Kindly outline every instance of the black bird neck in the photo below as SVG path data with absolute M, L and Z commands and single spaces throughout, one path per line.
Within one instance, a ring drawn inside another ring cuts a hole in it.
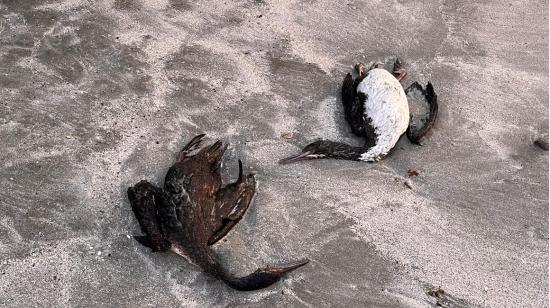
M 326 151 L 326 156 L 330 158 L 348 160 L 353 160 L 355 161 L 360 160 L 361 155 L 367 151 L 369 147 L 352 146 L 344 143 L 331 141 L 327 141 L 328 145 L 328 149 Z
M 302 259 L 279 266 L 269 267 L 258 269 L 254 272 L 244 277 L 236 277 L 223 268 L 221 266 L 218 262 L 212 263 L 209 271 L 208 272 L 223 280 L 227 285 L 234 289 L 242 291 L 250 291 L 265 288 L 273 284 L 281 279 L 285 273 L 287 273 L 307 264 L 310 260 L 306 259 Z
M 274 275 L 261 270 L 256 270 L 256 271 L 246 276 L 242 277 L 236 277 L 226 272 L 221 273 L 220 278 L 230 286 L 231 288 L 242 291 L 248 291 L 260 289 L 267 287 L 280 280 L 281 276 L 279 275 Z

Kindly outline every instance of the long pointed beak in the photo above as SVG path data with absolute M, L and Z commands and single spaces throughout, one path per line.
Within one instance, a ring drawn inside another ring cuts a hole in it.
M 305 152 L 282 159 L 279 162 L 279 164 L 287 164 L 303 160 L 304 160 L 311 158 L 307 156 L 311 155 L 315 153 L 311 151 L 305 151 Z
M 269 267 L 263 270 L 267 272 L 268 272 L 277 276 L 281 276 L 286 273 L 296 269 L 305 265 L 309 263 L 309 259 L 305 258 L 303 259 L 292 262 L 279 266 Z

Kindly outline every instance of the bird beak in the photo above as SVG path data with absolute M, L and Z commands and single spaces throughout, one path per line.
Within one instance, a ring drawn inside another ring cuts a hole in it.
M 282 159 L 278 162 L 281 164 L 287 164 L 303 160 L 309 159 L 316 158 L 313 151 L 305 151 L 305 152 Z
M 303 266 L 309 263 L 309 259 L 305 258 L 300 260 L 285 264 L 281 266 L 271 267 L 265 268 L 264 271 L 272 274 L 279 277 L 286 273 Z

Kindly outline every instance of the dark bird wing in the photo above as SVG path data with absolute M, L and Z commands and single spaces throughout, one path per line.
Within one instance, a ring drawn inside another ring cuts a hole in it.
M 222 188 L 218 193 L 215 211 L 212 213 L 211 220 L 213 233 L 212 234 L 208 241 L 208 245 L 212 245 L 224 237 L 242 218 L 249 206 L 255 194 L 256 184 L 254 175 L 250 174 L 244 177 L 242 163 L 239 159 L 239 176 L 237 181 Z
M 134 186 L 128 189 L 128 195 L 132 209 L 145 236 L 139 236 L 135 237 L 140 243 L 150 248 L 154 251 L 167 251 L 171 245 L 171 239 L 179 234 L 183 231 L 181 224 L 176 218 L 175 207 L 166 194 L 161 189 L 146 181 L 141 181 Z
M 172 251 L 186 258 L 207 271 L 216 272 L 218 266 L 213 255 L 206 245 L 207 238 L 211 233 L 207 217 L 203 215 L 205 209 L 189 200 L 181 200 L 179 209 L 184 211 L 178 214 L 178 208 L 171 197 L 161 189 L 146 181 L 142 181 L 128 189 L 128 195 L 132 209 L 145 236 L 135 236 L 135 240 L 155 251 Z
M 354 134 L 361 137 L 366 137 L 365 126 L 365 121 L 364 117 L 365 113 L 365 103 L 367 98 L 365 94 L 357 92 L 357 87 L 362 78 L 358 78 L 354 81 L 350 73 L 348 73 L 345 78 L 342 87 L 342 102 L 344 109 L 345 119 L 349 124 Z
M 423 125 L 419 127 L 414 126 L 412 119 L 412 113 L 411 115 L 411 119 L 409 123 L 409 127 L 407 131 L 407 136 L 409 140 L 413 143 L 421 145 L 421 140 L 429 131 L 433 126 L 436 120 L 438 113 L 438 109 L 437 96 L 433 89 L 433 85 L 429 82 L 428 83 L 425 90 L 418 82 L 414 82 L 405 90 L 408 100 L 411 101 L 411 96 L 413 91 L 417 91 L 421 93 L 425 101 L 428 105 L 429 109 L 427 117 Z
M 353 81 L 351 74 L 348 73 L 344 80 L 342 87 L 342 101 L 346 120 L 349 124 L 354 134 L 365 138 L 365 150 L 375 145 L 377 141 L 377 136 L 371 118 L 368 117 L 365 112 L 365 106 L 368 98 L 366 94 L 357 90 L 358 84 L 365 78 L 359 77 Z
M 178 157 L 177 162 L 179 162 L 183 161 L 191 155 L 190 153 L 197 149 L 200 145 L 203 139 L 206 135 L 205 134 L 201 134 L 196 136 L 190 141 L 181 149 L 179 154 Z

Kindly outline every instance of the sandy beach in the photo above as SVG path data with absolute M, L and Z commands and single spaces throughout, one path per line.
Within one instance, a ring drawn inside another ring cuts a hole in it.
M 548 307 L 548 153 L 532 143 L 548 131 L 548 1 L 434 1 L 324 1 L 258 0 L 236 1 L 134 0 L 86 0 L 34 1 L 0 1 L 0 307 L 435 307 L 436 303 L 446 307 Z M 259 184 L 255 201 L 237 227 L 214 248 L 223 263 L 238 275 L 272 264 L 307 257 L 312 261 L 271 287 L 255 292 L 237 292 L 175 254 L 154 253 L 131 238 L 141 233 L 126 196 L 126 189 L 143 179 L 162 185 L 163 177 L 182 146 L 200 132 L 230 144 L 224 165 L 224 181 L 236 179 L 238 157 L 250 172 L 256 172 Z M 409 72 L 402 85 L 432 82 L 439 99 L 439 118 L 422 147 L 402 138 L 389 158 L 375 164 L 327 159 L 280 166 L 277 160 L 300 151 L 304 145 L 320 138 L 361 145 L 345 121 L 340 96 L 343 78 L 359 62 L 392 60 L 398 57 Z M 440 299 L 427 293 L 438 286 L 445 291 Z M 418 170 L 419 176 L 408 176 L 408 169 Z

